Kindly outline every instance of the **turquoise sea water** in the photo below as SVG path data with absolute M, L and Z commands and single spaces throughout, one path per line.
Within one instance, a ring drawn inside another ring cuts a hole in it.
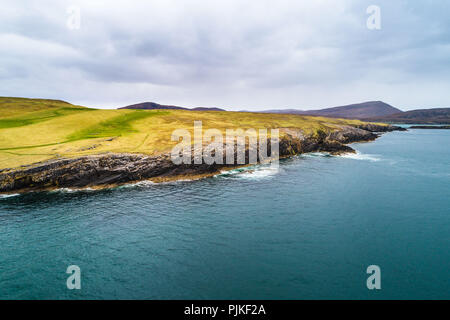
M 152 185 L 144 184 L 103 191 L 72 192 L 68 190 L 0 198 L 0 298 L 7 299 L 335 299 L 450 299 L 450 130 L 413 130 L 386 134 L 374 142 L 353 145 L 359 154 L 343 157 L 310 154 L 282 161 L 278 172 L 262 166 L 240 172 L 236 171 L 200 181 Z M 371 291 L 366 288 L 366 267 L 373 264 L 381 267 L 381 290 Z M 67 290 L 65 269 L 70 265 L 78 265 L 81 269 L 81 290 Z

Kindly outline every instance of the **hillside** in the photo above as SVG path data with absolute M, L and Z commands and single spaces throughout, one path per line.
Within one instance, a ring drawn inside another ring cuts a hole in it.
M 293 109 L 273 110 L 268 110 L 263 112 L 272 113 L 295 114 L 310 115 L 328 117 L 338 118 L 357 119 L 362 119 L 374 117 L 380 117 L 398 113 L 402 112 L 402 111 L 392 106 L 381 101 L 371 101 L 367 102 L 329 108 L 317 110 L 309 110 L 305 111 Z
M 13 98 L 5 97 L 0 97 L 0 128 L 4 128 L 18 126 L 35 123 L 47 120 L 54 117 L 91 110 L 87 108 L 73 105 L 67 102 L 59 100 L 43 99 Z
M 214 128 L 224 131 L 228 128 L 283 128 L 298 129 L 307 134 L 314 134 L 320 131 L 328 132 L 338 129 L 343 125 L 359 125 L 363 123 L 356 120 L 343 120 L 295 115 L 231 112 L 210 112 L 183 110 L 106 110 L 86 108 L 59 101 L 12 98 L 0 98 L 0 169 L 17 167 L 51 159 L 76 157 L 110 152 L 121 153 L 159 154 L 170 151 L 177 142 L 171 141 L 171 135 L 174 129 L 184 128 L 192 132 L 194 119 L 203 121 L 203 129 Z
M 418 124 L 450 124 L 450 108 L 435 108 L 433 109 L 422 109 L 409 111 L 390 115 L 381 117 L 373 117 L 365 120 L 372 121 L 395 123 Z

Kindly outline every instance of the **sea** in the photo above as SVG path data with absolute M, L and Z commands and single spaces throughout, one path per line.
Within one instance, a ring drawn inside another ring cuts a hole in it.
M 373 142 L 351 144 L 358 153 L 340 156 L 318 153 L 306 154 L 282 160 L 278 168 L 262 165 L 228 171 L 203 180 L 160 183 L 142 182 L 105 190 L 62 190 L 0 196 L 0 299 L 363 299 L 450 299 L 450 130 L 410 130 L 385 134 Z M 368 287 L 368 266 L 378 266 L 378 288 Z M 69 266 L 78 266 L 80 289 L 69 289 L 68 282 L 73 281 Z

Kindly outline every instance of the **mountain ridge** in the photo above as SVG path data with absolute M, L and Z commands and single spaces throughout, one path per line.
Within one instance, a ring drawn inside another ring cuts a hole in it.
M 319 116 L 338 118 L 359 119 L 384 116 L 403 112 L 401 110 L 381 101 L 368 101 L 366 102 L 346 105 L 315 110 L 301 110 L 293 109 L 271 110 L 261 111 L 264 113 L 276 113 L 295 114 Z
M 130 109 L 151 110 L 164 109 L 181 110 L 202 111 L 225 111 L 224 109 L 213 107 L 201 107 L 189 108 L 171 105 L 166 105 L 160 104 L 153 102 L 142 102 L 144 103 L 139 103 L 130 105 L 123 107 L 117 108 L 120 109 Z
M 273 109 L 258 111 L 241 110 L 241 112 L 262 113 L 285 114 L 312 116 L 317 116 L 333 118 L 355 119 L 372 122 L 405 123 L 426 124 L 445 124 L 450 123 L 450 108 L 442 108 L 420 109 L 408 111 L 403 111 L 384 102 L 378 100 L 326 108 L 313 110 L 303 110 L 291 108 L 285 109 Z M 165 105 L 152 102 L 145 102 L 118 108 L 121 109 L 142 109 L 146 110 L 167 109 L 201 111 L 227 111 L 220 108 L 211 108 L 203 107 L 189 108 L 171 105 Z

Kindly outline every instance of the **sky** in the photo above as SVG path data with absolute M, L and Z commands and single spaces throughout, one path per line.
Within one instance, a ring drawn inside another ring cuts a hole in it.
M 230 110 L 255 110 L 291 108 L 307 110 L 375 100 L 381 100 L 403 110 L 450 106 L 450 0 L 314 0 L 278 1 L 257 0 L 200 0 L 54 1 L 0 0 L 0 96 L 61 99 L 75 104 L 101 108 L 115 108 L 146 101 L 190 107 L 220 107 Z M 379 8 L 379 16 L 367 10 L 372 4 Z

